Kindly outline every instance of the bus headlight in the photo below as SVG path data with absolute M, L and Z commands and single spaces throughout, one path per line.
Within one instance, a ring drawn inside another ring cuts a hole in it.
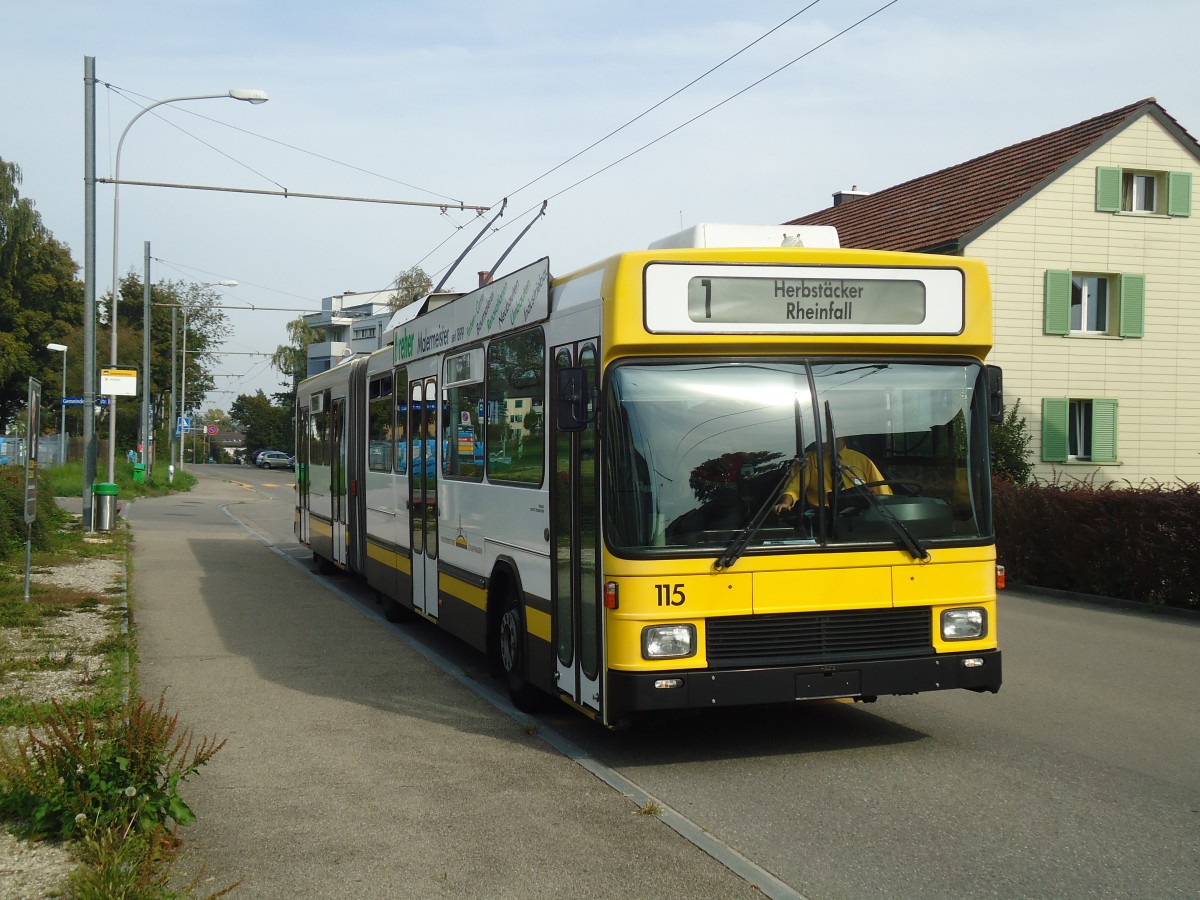
M 982 608 L 961 608 L 944 610 L 941 615 L 941 632 L 943 640 L 949 641 L 981 639 L 987 635 L 987 619 L 986 610 Z
M 696 655 L 696 628 L 693 624 L 650 625 L 642 630 L 642 656 L 648 660 L 684 658 Z

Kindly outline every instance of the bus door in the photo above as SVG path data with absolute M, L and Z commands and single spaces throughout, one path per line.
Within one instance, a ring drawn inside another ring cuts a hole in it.
M 297 541 L 308 546 L 310 533 L 308 479 L 308 465 L 309 455 L 308 444 L 310 428 L 310 411 L 308 407 L 299 408 L 297 419 L 295 444 L 296 462 L 295 471 L 298 514 L 296 525 Z
M 562 432 L 557 429 L 557 416 L 551 415 L 553 470 L 551 506 L 554 526 L 554 614 L 557 657 L 557 687 L 580 705 L 600 711 L 603 625 L 600 580 L 600 537 L 597 518 L 598 496 L 596 426 L 594 419 L 582 431 Z M 597 339 L 558 347 L 553 351 L 554 369 L 550 384 L 557 385 L 559 369 L 577 366 L 585 371 L 589 390 L 597 388 Z
M 346 398 L 333 398 L 331 405 L 330 437 L 331 443 L 330 454 L 332 541 L 333 562 L 344 567 L 347 560 L 347 514 L 348 500 L 347 496 L 346 459 L 347 442 L 346 427 Z
M 437 542 L 438 538 L 437 509 L 437 378 L 431 377 L 422 380 L 415 380 L 410 384 L 409 405 L 409 503 L 411 534 L 413 607 L 435 618 L 438 614 Z

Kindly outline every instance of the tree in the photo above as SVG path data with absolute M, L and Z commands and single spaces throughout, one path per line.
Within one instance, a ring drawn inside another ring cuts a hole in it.
M 74 278 L 77 269 L 66 246 L 55 240 L 43 224 L 31 200 L 21 198 L 18 189 L 22 177 L 18 166 L 0 158 L 0 433 L 4 433 L 13 419 L 18 418 L 26 403 L 29 376 L 55 384 L 61 376 L 61 356 L 45 347 L 48 342 L 64 343 L 73 350 L 81 350 L 82 340 L 72 344 L 68 338 L 83 321 L 83 285 Z
M 414 300 L 427 294 L 432 290 L 433 284 L 428 274 L 419 266 L 414 266 L 398 274 L 395 280 L 396 289 L 389 299 L 389 307 L 394 312 L 411 304 Z
M 167 409 L 169 397 L 174 386 L 177 405 L 183 398 L 189 412 L 196 410 L 215 386 L 212 370 L 215 363 L 214 349 L 230 332 L 228 321 L 220 307 L 221 296 L 214 290 L 192 282 L 163 280 L 151 285 L 150 330 L 150 372 L 142 374 L 143 386 L 149 386 L 157 421 L 165 428 L 173 428 L 181 408 Z M 143 358 L 144 318 L 143 281 L 131 270 L 121 280 L 121 301 L 117 308 L 118 363 L 140 369 Z M 135 408 L 126 400 L 119 408 L 117 423 L 118 446 L 133 445 L 140 423 L 140 415 L 125 415 L 125 410 Z M 183 385 L 172 386 L 172 314 L 174 310 L 176 377 Z M 102 310 L 106 331 L 111 305 L 111 294 L 107 294 Z M 184 308 L 186 308 L 186 365 L 183 364 Z M 169 444 L 160 431 L 160 449 Z M 107 427 L 102 416 L 97 427 Z M 107 363 L 107 349 L 102 355 Z
M 1026 419 L 1018 414 L 1020 399 L 1007 409 L 1002 424 L 991 425 L 989 439 L 991 450 L 991 462 L 993 475 L 1018 485 L 1027 485 L 1031 477 L 1033 466 L 1029 459 L 1029 448 L 1031 437 L 1027 430 Z
M 243 394 L 236 399 L 231 406 L 229 415 L 235 427 L 245 435 L 246 452 L 262 449 L 289 451 L 293 448 L 292 421 L 292 407 L 273 404 L 261 389 L 253 395 Z
M 308 347 L 325 339 L 324 332 L 309 325 L 302 316 L 286 324 L 290 343 L 278 346 L 271 358 L 271 365 L 285 376 L 288 390 L 275 396 L 281 405 L 290 408 L 294 407 L 296 386 L 307 376 Z

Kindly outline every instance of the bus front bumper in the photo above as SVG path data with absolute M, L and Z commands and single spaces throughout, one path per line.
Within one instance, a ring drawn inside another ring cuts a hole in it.
M 987 651 L 912 658 L 737 669 L 663 671 L 636 673 L 610 670 L 608 674 L 609 714 L 742 706 L 834 698 L 873 699 L 879 695 L 910 694 L 937 690 L 962 689 L 996 693 L 1001 685 L 1001 651 Z

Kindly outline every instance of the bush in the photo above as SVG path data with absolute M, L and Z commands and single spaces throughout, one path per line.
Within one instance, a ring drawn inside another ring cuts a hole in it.
M 1033 464 L 1029 457 L 1029 448 L 1031 440 L 1024 417 L 1019 416 L 1020 399 L 1014 405 L 1007 409 L 1002 424 L 990 425 L 989 440 L 991 451 L 991 467 L 994 476 L 1019 485 L 1027 485 L 1032 474 Z
M 1009 581 L 1200 611 L 1200 485 L 1146 483 L 1136 488 L 1126 483 L 1109 483 L 1098 488 L 1088 481 L 1016 483 L 997 477 L 993 485 L 998 562 L 1005 566 Z
M 36 501 L 36 516 L 30 531 L 24 521 L 25 495 L 25 467 L 17 465 L 0 466 L 0 562 L 23 554 L 27 533 L 35 550 L 50 550 L 56 548 L 59 534 L 69 515 L 57 506 L 46 470 L 39 468 Z

